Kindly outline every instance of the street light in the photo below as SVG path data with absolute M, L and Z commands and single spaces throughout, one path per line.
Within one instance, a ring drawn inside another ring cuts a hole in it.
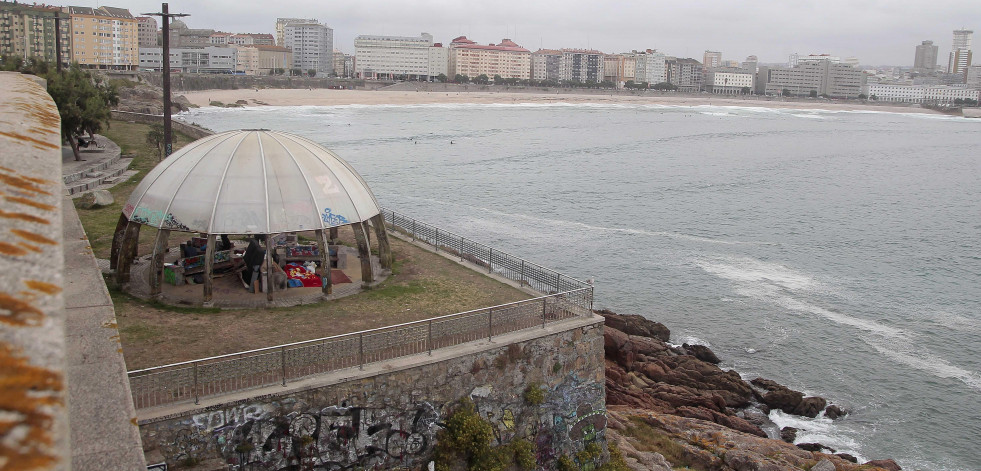
M 150 16 L 158 16 L 162 18 L 163 53 L 162 64 L 163 73 L 164 127 L 164 146 L 165 158 L 173 153 L 172 142 L 170 74 L 169 45 L 169 26 L 170 18 L 177 17 L 186 17 L 190 14 L 174 13 L 169 13 L 168 3 L 162 3 L 162 11 L 158 13 L 143 13 L 143 15 Z

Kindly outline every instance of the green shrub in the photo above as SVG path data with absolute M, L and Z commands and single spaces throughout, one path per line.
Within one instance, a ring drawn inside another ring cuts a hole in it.
M 545 399 L 545 393 L 543 388 L 537 383 L 531 383 L 526 388 L 523 394 L 524 399 L 527 404 L 534 406 L 542 404 Z
M 579 469 L 576 465 L 574 461 L 566 455 L 563 455 L 558 458 L 557 463 L 557 471 L 578 471 Z
M 510 444 L 497 447 L 490 447 L 493 437 L 493 427 L 477 413 L 475 405 L 470 399 L 465 397 L 447 419 L 445 428 L 439 432 L 434 453 L 435 468 L 440 471 L 448 471 L 456 468 L 461 461 L 466 463 L 466 469 L 478 471 L 506 471 L 516 467 L 522 470 L 534 470 L 537 466 L 533 444 L 525 439 L 514 439 Z

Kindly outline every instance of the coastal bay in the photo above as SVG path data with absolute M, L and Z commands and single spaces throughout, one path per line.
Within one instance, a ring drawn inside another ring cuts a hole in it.
M 960 470 L 977 468 L 971 437 L 981 435 L 981 383 L 979 270 L 977 212 L 981 150 L 976 138 L 980 121 L 904 110 L 900 113 L 714 105 L 515 103 L 378 105 L 205 107 L 182 116 L 216 130 L 264 127 L 302 134 L 332 149 L 360 170 L 384 206 L 584 279 L 595 278 L 597 305 L 622 313 L 641 313 L 672 328 L 671 343 L 709 346 L 722 360 L 722 369 L 738 371 L 745 380 L 767 377 L 809 396 L 821 396 L 849 410 L 849 415 L 834 422 L 769 412 L 776 425 L 798 427 L 797 441 L 822 443 L 854 456 L 895 458 L 905 469 Z M 239 89 L 227 93 L 265 93 Z

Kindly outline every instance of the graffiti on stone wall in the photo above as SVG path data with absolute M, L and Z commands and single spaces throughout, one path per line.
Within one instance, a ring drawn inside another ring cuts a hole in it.
M 603 440 L 607 422 L 602 384 L 582 380 L 571 374 L 556 387 L 548 390 L 545 395 L 546 401 L 538 406 L 529 407 L 522 402 L 520 396 L 509 402 L 501 402 L 489 386 L 476 387 L 470 395 L 482 416 L 494 426 L 496 444 L 508 443 L 515 438 L 527 437 L 535 446 L 539 465 L 548 466 L 562 455 L 572 456 L 590 443 Z
M 314 411 L 292 412 L 282 416 L 268 406 L 254 405 L 227 411 L 217 411 L 193 416 L 194 428 L 178 434 L 176 447 L 182 449 L 177 456 L 198 456 L 204 444 L 191 439 L 191 435 L 208 438 L 207 446 L 213 447 L 228 464 L 233 466 L 250 465 L 260 469 L 283 470 L 309 467 L 327 470 L 385 468 L 418 465 L 431 453 L 436 433 L 441 426 L 439 411 L 429 403 L 422 403 L 408 410 L 394 413 L 385 409 L 334 406 Z

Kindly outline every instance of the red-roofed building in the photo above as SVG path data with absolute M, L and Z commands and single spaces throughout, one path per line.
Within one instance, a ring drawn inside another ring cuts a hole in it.
M 496 75 L 506 78 L 529 79 L 531 72 L 531 52 L 508 39 L 503 39 L 499 45 L 479 45 L 464 36 L 454 38 L 449 47 L 449 76 L 453 77 L 458 74 L 473 78 L 483 74 L 491 78 Z

